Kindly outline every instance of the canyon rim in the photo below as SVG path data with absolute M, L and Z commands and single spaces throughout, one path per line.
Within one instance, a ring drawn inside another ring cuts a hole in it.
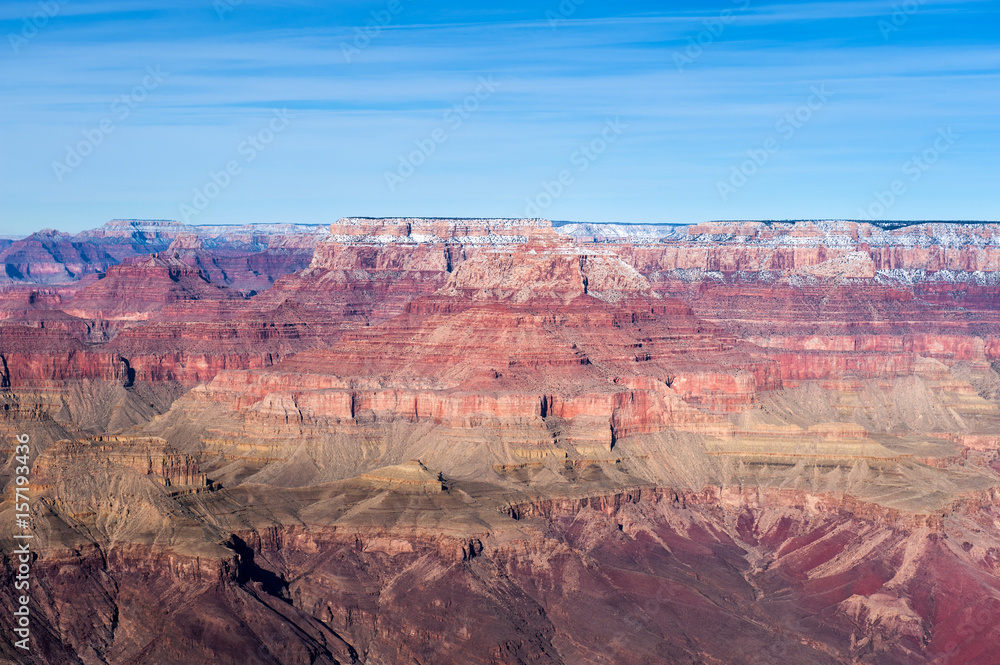
M 986 223 L 724 222 L 669 226 L 557 223 L 534 219 L 346 218 L 329 225 L 198 226 L 124 219 L 75 235 L 50 231 L 0 242 L 0 446 L 4 453 L 0 534 L 4 547 L 0 661 L 35 664 L 543 664 L 994 664 L 1000 629 L 1000 226 Z M 30 651 L 16 647 L 20 601 L 30 597 Z M 30 542 L 30 586 L 21 593 L 16 550 Z

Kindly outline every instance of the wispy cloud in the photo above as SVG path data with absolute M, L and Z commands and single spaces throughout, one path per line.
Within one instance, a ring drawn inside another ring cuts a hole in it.
M 627 117 L 630 127 L 619 143 L 547 212 L 559 218 L 683 221 L 737 217 L 825 217 L 849 214 L 914 149 L 943 124 L 961 125 L 969 137 L 893 213 L 972 218 L 996 215 L 997 196 L 989 185 L 990 158 L 1000 147 L 994 111 L 999 98 L 1000 52 L 991 28 L 1000 12 L 986 1 L 927 1 L 887 44 L 876 23 L 893 12 L 893 3 L 869 0 L 748 5 L 692 66 L 679 73 L 670 56 L 697 35 L 704 21 L 745 3 L 723 2 L 693 10 L 685 3 L 622 2 L 612 12 L 589 2 L 556 29 L 546 20 L 544 3 L 511 3 L 498 10 L 414 1 L 351 63 L 344 62 L 339 45 L 385 3 L 358 0 L 329 6 L 311 2 L 244 1 L 221 22 L 208 2 L 73 2 L 18 54 L 6 53 L 0 61 L 4 157 L 0 165 L 0 232 L 40 226 L 89 226 L 118 215 L 168 217 L 274 108 L 288 108 L 298 115 L 280 142 L 204 213 L 205 221 L 316 220 L 347 213 L 519 214 L 525 198 L 609 117 Z M 723 206 L 713 186 L 738 156 L 770 135 L 776 118 L 797 105 L 811 85 L 821 81 L 837 91 L 824 112 L 769 162 L 768 168 Z M 467 94 L 481 75 L 494 75 L 504 86 L 403 186 L 387 194 L 382 176 L 408 147 L 439 125 L 443 111 Z M 146 67 L 158 65 L 171 75 L 67 182 L 56 183 L 50 166 L 107 114 L 114 100 L 138 84 Z M 15 1 L 0 6 L 3 34 L 14 29 L 37 3 Z

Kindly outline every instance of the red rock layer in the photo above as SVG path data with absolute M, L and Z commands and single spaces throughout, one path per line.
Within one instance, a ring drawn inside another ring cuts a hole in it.
M 93 244 L 75 241 L 71 235 L 47 229 L 15 242 L 0 253 L 0 263 L 4 264 L 4 274 L 0 276 L 0 281 L 28 281 L 40 284 L 50 284 L 77 280 L 89 274 L 100 273 L 117 262 L 112 256 Z
M 1000 232 L 995 225 L 919 225 L 890 230 L 853 222 L 804 223 L 715 223 L 688 227 L 686 237 L 676 235 L 657 243 L 614 245 L 621 256 L 648 278 L 657 290 L 688 302 L 698 316 L 721 325 L 729 333 L 774 349 L 785 379 L 887 377 L 911 373 L 916 356 L 930 357 L 950 363 L 965 361 L 980 362 L 996 359 L 996 339 L 1000 329 L 1000 289 L 995 285 L 1000 271 Z
M 489 427 L 503 432 L 524 431 L 523 440 L 553 441 L 549 427 L 561 430 L 570 439 L 584 438 L 612 446 L 621 438 L 673 428 L 697 430 L 720 426 L 718 419 L 699 410 L 722 412 L 745 409 L 756 401 L 756 390 L 778 388 L 777 366 L 751 345 L 738 345 L 734 339 L 699 321 L 684 303 L 650 293 L 646 280 L 612 256 L 568 248 L 562 244 L 530 242 L 520 247 L 486 250 L 460 264 L 437 294 L 411 301 L 406 312 L 380 325 L 346 333 L 333 348 L 303 351 L 262 372 L 222 372 L 199 398 L 220 402 L 257 419 L 275 418 L 274 428 L 291 418 L 315 427 L 336 427 L 364 418 L 432 423 L 454 429 Z
M 242 261 L 252 269 L 256 261 L 278 261 L 254 273 L 267 282 L 290 266 L 276 252 L 290 252 L 300 260 L 312 251 L 310 237 L 276 238 L 263 233 L 250 235 L 239 242 L 273 242 L 275 247 L 248 256 L 247 251 L 232 250 L 234 241 L 227 239 L 221 250 L 205 250 L 201 235 L 190 241 L 195 255 L 182 258 L 180 251 L 140 258 L 126 258 L 123 264 L 110 266 L 101 280 L 96 274 L 72 284 L 45 288 L 11 285 L 0 294 L 0 356 L 7 359 L 7 376 L 14 386 L 43 385 L 86 379 L 121 381 L 179 381 L 193 384 L 210 379 L 222 369 L 266 367 L 290 352 L 322 344 L 321 339 L 336 339 L 344 322 L 324 311 L 304 311 L 295 304 L 250 303 L 243 294 L 211 282 L 209 273 L 192 264 L 205 259 L 217 273 Z M 161 243 L 178 235 L 173 227 L 138 231 L 135 223 L 122 223 L 120 228 L 113 224 L 94 236 L 97 242 Z M 121 234 L 132 228 L 132 236 Z
M 237 294 L 227 289 L 212 284 L 206 274 L 171 255 L 162 256 L 156 253 L 150 257 L 111 267 L 100 281 L 77 292 L 73 300 L 61 306 L 63 312 L 84 319 L 129 319 L 134 320 L 148 318 L 150 313 L 172 303 L 183 301 L 222 300 L 239 298 Z
M 111 267 L 128 259 L 166 251 L 173 245 L 183 260 L 204 270 L 213 282 L 247 291 L 264 291 L 279 277 L 304 268 L 310 261 L 313 249 L 321 236 L 320 227 L 288 224 L 218 227 L 188 226 L 175 222 L 132 220 L 113 220 L 102 227 L 73 236 L 55 231 L 43 231 L 23 239 L 3 241 L 0 245 L 0 263 L 4 264 L 0 282 L 46 284 L 71 283 L 87 276 L 101 274 Z
M 119 345 L 99 349 L 127 356 L 175 355 L 177 368 L 164 371 L 151 369 L 144 375 L 210 378 L 219 368 L 240 366 L 241 346 L 257 345 L 243 366 L 265 366 L 264 354 L 280 358 L 299 350 L 333 344 L 343 331 L 388 320 L 403 313 L 455 306 L 453 301 L 423 300 L 439 290 L 473 299 L 521 302 L 538 297 L 568 299 L 583 293 L 612 301 L 665 294 L 689 303 L 698 317 L 718 324 L 733 338 L 751 341 L 768 348 L 780 376 L 790 380 L 842 380 L 867 376 L 890 377 L 912 373 L 917 355 L 952 362 L 982 362 L 1000 357 L 1000 290 L 987 284 L 917 281 L 915 286 L 872 279 L 872 270 L 927 270 L 990 268 L 995 234 L 989 227 L 935 225 L 886 231 L 862 224 L 740 224 L 691 227 L 687 239 L 635 245 L 616 243 L 575 250 L 575 259 L 564 261 L 558 253 L 571 251 L 546 222 L 527 220 L 397 220 L 345 219 L 331 227 L 332 235 L 318 246 L 308 270 L 278 280 L 275 287 L 245 304 L 222 304 L 204 289 L 187 292 L 177 284 L 165 288 L 128 276 L 133 293 L 144 289 L 150 296 L 130 296 L 105 280 L 82 290 L 74 304 L 68 294 L 39 296 L 22 310 L 6 311 L 7 318 L 45 320 L 37 311 L 63 310 L 79 315 L 108 342 L 117 331 L 101 320 L 123 316 L 149 318 L 148 327 L 131 326 Z M 206 246 L 215 236 L 135 222 L 111 224 L 94 238 L 150 242 L 172 241 L 179 258 L 207 274 L 228 275 L 234 259 Z M 714 393 L 741 394 L 735 375 L 725 380 L 716 375 L 687 390 L 686 398 L 712 405 Z M 217 363 L 194 358 L 195 372 L 180 371 L 192 346 L 201 354 L 219 353 L 229 360 Z M 310 241 L 275 235 L 275 244 L 288 248 L 308 247 Z M 760 387 L 778 384 L 749 366 Z M 78 338 L 89 345 L 103 340 L 88 331 Z M 259 243 L 261 238 L 246 233 L 238 242 Z M 516 251 L 528 242 L 540 248 L 533 253 Z M 264 278 L 245 255 L 237 260 Z M 950 243 L 939 252 L 927 242 Z M 696 344 L 689 349 L 692 357 L 702 352 Z M 70 325 L 52 315 L 52 325 Z M 771 277 L 747 276 L 763 270 Z M 489 252 L 490 261 L 473 260 Z M 703 276 L 716 270 L 723 278 Z
M 675 251 L 667 252 L 654 259 L 658 270 L 674 270 L 680 268 L 696 268 L 726 272 L 767 270 L 778 271 L 814 266 L 856 252 L 866 254 L 876 270 L 908 270 L 972 272 L 1000 272 L 1000 231 L 995 224 L 921 224 L 888 230 L 874 225 L 857 222 L 807 222 L 785 223 L 744 222 L 740 223 L 709 223 L 690 226 L 686 230 L 691 242 L 676 244 Z

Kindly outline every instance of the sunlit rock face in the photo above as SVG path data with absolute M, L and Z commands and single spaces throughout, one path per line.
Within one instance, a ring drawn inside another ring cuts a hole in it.
M 685 227 L 563 224 L 531 219 L 344 218 L 324 228 L 287 225 L 212 227 L 121 219 L 75 237 L 53 231 L 0 242 L 0 446 L 5 453 L 3 515 L 14 515 L 15 434 L 32 436 L 33 651 L 28 660 L 3 641 L 0 659 L 37 663 L 198 663 L 811 663 L 992 664 L 1000 641 L 1000 530 L 1000 230 L 989 224 L 872 225 L 854 222 L 714 223 Z M 10 518 L 0 536 L 13 544 Z M 13 567 L 0 583 L 13 589 Z

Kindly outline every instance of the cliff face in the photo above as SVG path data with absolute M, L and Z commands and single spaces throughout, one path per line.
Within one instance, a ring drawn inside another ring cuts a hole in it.
M 224 244 L 196 233 L 181 233 L 166 248 L 165 254 L 198 269 L 214 284 L 223 285 L 248 293 L 263 292 L 282 276 L 296 272 L 308 266 L 312 258 L 317 239 L 309 235 L 291 236 L 280 235 L 263 239 L 252 239 L 249 244 L 251 252 L 243 247 L 249 243 L 239 242 L 227 236 Z
M 380 324 L 346 332 L 333 347 L 301 352 L 271 367 L 252 372 L 222 372 L 198 395 L 198 399 L 227 407 L 229 440 L 259 439 L 258 446 L 280 447 L 289 418 L 308 431 L 356 432 L 362 426 L 374 441 L 385 442 L 402 432 L 429 427 L 467 435 L 471 442 L 512 447 L 508 452 L 493 451 L 504 464 L 525 458 L 610 454 L 618 439 L 675 428 L 688 430 L 722 426 L 720 414 L 739 411 L 755 404 L 757 390 L 779 388 L 778 368 L 755 346 L 741 343 L 697 319 L 686 304 L 651 292 L 648 281 L 611 253 L 578 249 L 551 237 L 504 245 L 495 243 L 455 266 L 437 293 L 411 300 L 403 313 Z
M 3 281 L 28 281 L 39 284 L 48 284 L 78 280 L 86 275 L 100 272 L 116 262 L 114 258 L 100 248 L 86 243 L 76 242 L 71 235 L 51 230 L 46 230 L 14 242 L 0 253 L 0 260 L 4 265 Z
M 182 261 L 176 256 L 155 254 L 148 258 L 111 267 L 100 281 L 77 292 L 74 298 L 62 308 L 65 313 L 83 319 L 106 320 L 148 318 L 151 312 L 171 304 L 182 301 L 215 300 L 231 299 L 238 296 L 227 289 L 213 285 L 206 274 Z
M 330 312 L 340 318 L 360 323 L 385 320 L 401 313 L 409 302 L 435 292 L 444 285 L 452 271 L 462 262 L 484 250 L 522 245 L 530 240 L 556 239 L 550 223 L 539 220 L 470 220 L 345 218 L 330 226 L 330 236 L 318 244 L 311 264 L 305 271 L 285 278 L 263 299 L 275 303 L 290 299 L 298 303 Z
M 0 277 L 0 284 L 72 284 L 91 275 L 98 275 L 126 260 L 163 252 L 176 253 L 186 262 L 203 270 L 213 283 L 243 290 L 264 291 L 279 277 L 301 269 L 309 263 L 314 248 L 326 231 L 324 227 L 289 224 L 233 226 L 186 226 L 178 222 L 135 220 L 112 220 L 100 228 L 75 235 L 46 230 L 22 239 L 0 242 L 0 261 L 5 265 Z
M 116 220 L 97 230 L 72 236 L 46 232 L 15 243 L 4 253 L 4 261 L 14 261 L 25 252 L 37 254 L 24 259 L 35 273 L 24 273 L 12 262 L 7 267 L 18 275 L 0 291 L 0 355 L 7 359 L 8 377 L 15 387 L 70 380 L 143 381 L 181 381 L 192 385 L 209 379 L 221 369 L 263 367 L 293 350 L 316 345 L 318 336 L 335 334 L 339 326 L 322 312 L 301 312 L 293 305 L 247 302 L 252 292 L 266 290 L 281 276 L 309 265 L 318 237 L 313 227 L 278 225 L 255 227 L 186 227 L 177 223 Z M 60 282 L 42 287 L 34 282 Z
M 923 224 L 889 230 L 857 222 L 700 224 L 675 233 L 663 242 L 621 246 L 620 255 L 651 280 L 656 290 L 690 303 L 696 315 L 721 326 L 729 332 L 772 350 L 786 385 L 805 380 L 833 380 L 898 377 L 913 374 L 919 358 L 931 358 L 948 364 L 971 363 L 983 366 L 996 359 L 1000 263 L 1000 232 L 994 224 Z
M 34 663 L 366 663 L 697 663 L 992 664 L 998 643 L 1000 532 L 1000 235 L 994 225 L 920 225 L 890 229 L 850 222 L 722 223 L 670 228 L 551 224 L 543 220 L 347 218 L 320 232 L 310 227 L 189 227 L 167 222 L 117 221 L 77 237 L 48 233 L 0 249 L 14 272 L 0 292 L 0 429 L 2 514 L 14 511 L 14 434 L 32 435 L 33 650 L 26 661 L 4 641 L 0 657 Z M 8 631 L 14 599 L 0 593 L 0 627 Z M 5 566 L 0 584 L 10 589 L 16 569 Z
M 687 239 L 681 235 L 678 249 L 697 250 L 665 253 L 658 263 L 661 270 L 692 268 L 724 272 L 797 270 L 861 254 L 859 265 L 873 267 L 875 271 L 978 272 L 997 272 L 1000 268 L 1000 232 L 995 224 L 919 224 L 889 230 L 878 226 L 857 222 L 813 222 L 779 223 L 746 222 L 742 223 L 711 223 L 686 227 Z

